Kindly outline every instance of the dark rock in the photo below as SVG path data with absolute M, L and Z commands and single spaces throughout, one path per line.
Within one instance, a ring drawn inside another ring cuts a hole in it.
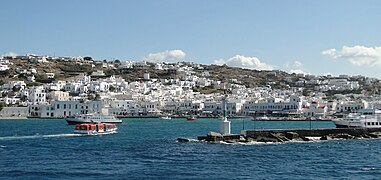
M 180 142 L 190 142 L 190 140 L 185 138 L 177 138 L 177 141 Z
M 225 140 L 227 141 L 223 141 L 230 144 L 237 143 L 239 141 L 233 140 Z
M 371 136 L 367 134 L 364 134 L 360 137 L 367 138 L 371 138 Z
M 211 142 L 223 141 L 224 139 L 223 135 L 221 133 L 213 132 L 209 132 L 207 136 L 206 141 Z
M 279 133 L 270 133 L 270 137 L 273 138 L 277 139 L 278 142 L 283 142 L 288 141 L 290 140 L 283 135 L 285 134 Z
M 279 141 L 275 138 L 267 137 L 263 137 L 261 136 L 257 138 L 256 141 L 259 142 L 281 142 Z
M 295 132 L 286 132 L 285 135 L 285 137 L 291 140 L 300 138 L 299 134 Z
M 372 138 L 380 138 L 381 136 L 381 132 L 373 132 L 366 135 L 370 136 Z
M 240 136 L 239 142 L 247 143 L 251 141 L 248 139 L 253 139 L 248 137 L 249 138 L 247 138 L 243 136 Z
M 333 139 L 329 136 L 325 136 L 327 135 L 323 136 L 319 139 L 322 140 L 329 140 Z
M 220 133 L 214 132 L 210 132 L 209 131 L 208 136 L 213 136 L 222 137 L 222 134 Z
M 205 141 L 207 138 L 207 136 L 199 136 L 196 138 L 200 141 Z
M 246 141 L 248 142 L 252 142 L 256 141 L 254 138 L 250 137 L 246 137 Z
M 306 141 L 310 141 L 310 139 L 302 136 L 299 138 L 302 139 L 302 140 L 308 142 Z
M 335 138 L 344 139 L 355 139 L 356 137 L 351 135 L 347 133 L 339 133 L 341 134 L 337 134 L 330 136 L 335 139 Z

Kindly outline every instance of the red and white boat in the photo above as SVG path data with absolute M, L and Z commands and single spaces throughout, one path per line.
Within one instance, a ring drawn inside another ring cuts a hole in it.
M 190 121 L 198 119 L 194 116 L 188 116 L 190 117 L 185 118 Z
M 109 123 L 85 123 L 81 124 L 76 124 L 76 126 L 74 132 L 75 133 L 80 134 L 95 135 L 112 134 L 117 133 L 117 128 L 115 124 Z

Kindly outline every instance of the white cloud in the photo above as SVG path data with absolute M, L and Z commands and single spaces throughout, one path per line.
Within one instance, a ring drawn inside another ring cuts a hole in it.
M 158 62 L 171 61 L 175 61 L 181 59 L 182 59 L 187 55 L 181 50 L 167 50 L 167 51 L 155 53 L 151 53 L 146 57 L 143 58 L 144 61 L 153 62 Z
M 220 60 L 215 60 L 214 63 L 218 65 L 222 65 L 225 64 L 232 67 L 238 67 L 248 69 L 267 70 L 272 70 L 273 68 L 272 66 L 262 62 L 257 58 L 255 57 L 249 57 L 238 55 L 235 56 L 227 60 L 219 59 Z
M 310 74 L 306 72 L 305 72 L 303 64 L 299 61 L 293 61 L 295 62 L 285 64 L 285 66 L 288 72 L 292 74 L 292 73 L 299 74 Z
M 381 65 L 381 47 L 374 47 L 356 46 L 350 47 L 346 46 L 343 46 L 341 50 L 331 49 L 322 52 L 323 55 L 326 55 L 331 57 L 335 59 L 344 59 L 348 60 L 351 64 L 358 66 L 366 66 L 370 67 L 379 66 Z
M 18 56 L 18 54 L 14 52 L 9 52 L 7 53 L 6 53 L 0 56 L 6 57 L 4 56 L 12 56 L 13 57 Z
M 303 68 L 303 64 L 302 63 L 298 61 L 294 61 L 292 65 L 290 66 L 293 68 Z
M 299 61 L 295 61 L 291 63 L 289 62 L 287 62 L 284 66 L 287 68 L 302 68 L 303 66 L 303 64 Z
M 305 71 L 298 69 L 294 69 L 296 70 L 292 70 L 288 71 L 292 74 L 294 73 L 297 74 L 310 74 L 306 72 L 303 72 Z

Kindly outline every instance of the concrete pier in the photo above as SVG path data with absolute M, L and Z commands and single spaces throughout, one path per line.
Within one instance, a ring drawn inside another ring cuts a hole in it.
M 222 141 L 227 142 L 276 142 L 284 142 L 292 140 L 297 141 L 308 141 L 312 140 L 308 138 L 312 137 L 317 138 L 321 140 L 336 139 L 346 139 L 369 138 L 381 138 L 381 128 L 332 128 L 330 129 L 288 129 L 266 130 L 242 130 L 240 134 L 234 134 L 224 135 L 220 133 L 213 132 L 209 132 L 206 136 L 199 136 L 197 140 L 201 140 L 209 142 L 218 142 Z

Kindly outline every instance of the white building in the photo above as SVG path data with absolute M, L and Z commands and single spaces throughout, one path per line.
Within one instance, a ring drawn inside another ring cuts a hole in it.
M 19 88 L 21 89 L 19 90 L 21 90 L 25 89 L 26 85 L 27 84 L 23 81 L 10 81 L 10 82 L 3 84 L 2 87 L 3 90 L 13 90 L 13 86 L 14 88 L 15 86 Z
M 368 103 L 364 101 L 360 102 L 356 102 L 351 101 L 347 102 L 340 102 L 340 103 L 336 105 L 336 112 L 339 113 L 343 113 L 356 112 L 361 109 L 365 109 L 369 108 L 368 105 Z
M 302 114 L 303 112 L 304 117 L 313 117 L 317 118 L 326 117 L 328 111 L 328 107 L 322 104 L 320 104 L 316 102 L 311 102 L 313 103 L 307 104 L 309 105 L 302 109 Z
M 29 88 L 28 97 L 29 102 L 32 104 L 46 104 L 46 94 L 44 89 L 43 86 L 37 86 Z
M 0 117 L 25 117 L 29 116 L 29 108 L 27 107 L 3 107 L 3 108 L 0 112 Z
M 9 66 L 5 64 L 0 64 L 0 71 L 5 71 L 11 68 L 7 67 Z
M 20 98 L 8 97 L 3 97 L 5 98 L 0 98 L 1 102 L 3 102 L 7 105 L 13 105 L 17 104 L 20 100 Z
M 52 79 L 56 76 L 55 75 L 54 73 L 45 73 L 48 79 Z
M 78 101 L 53 101 L 51 104 L 47 105 L 41 105 L 40 108 L 41 109 L 41 113 L 40 117 L 45 118 L 60 118 L 69 117 L 73 116 L 77 114 L 81 114 L 98 113 L 103 112 L 103 103 L 100 101 L 91 101 L 83 103 L 81 103 Z
M 282 99 L 274 98 L 268 98 L 267 101 L 263 102 L 250 101 L 245 103 L 243 106 L 243 114 L 246 115 L 260 114 L 266 114 L 279 113 L 283 114 L 299 112 L 302 110 L 302 100 L 300 97 L 296 96 L 290 96 L 289 100 L 287 101 L 283 101 Z
M 66 101 L 68 100 L 70 96 L 69 97 L 69 92 L 57 91 L 53 91 L 49 93 L 50 98 L 55 101 Z

